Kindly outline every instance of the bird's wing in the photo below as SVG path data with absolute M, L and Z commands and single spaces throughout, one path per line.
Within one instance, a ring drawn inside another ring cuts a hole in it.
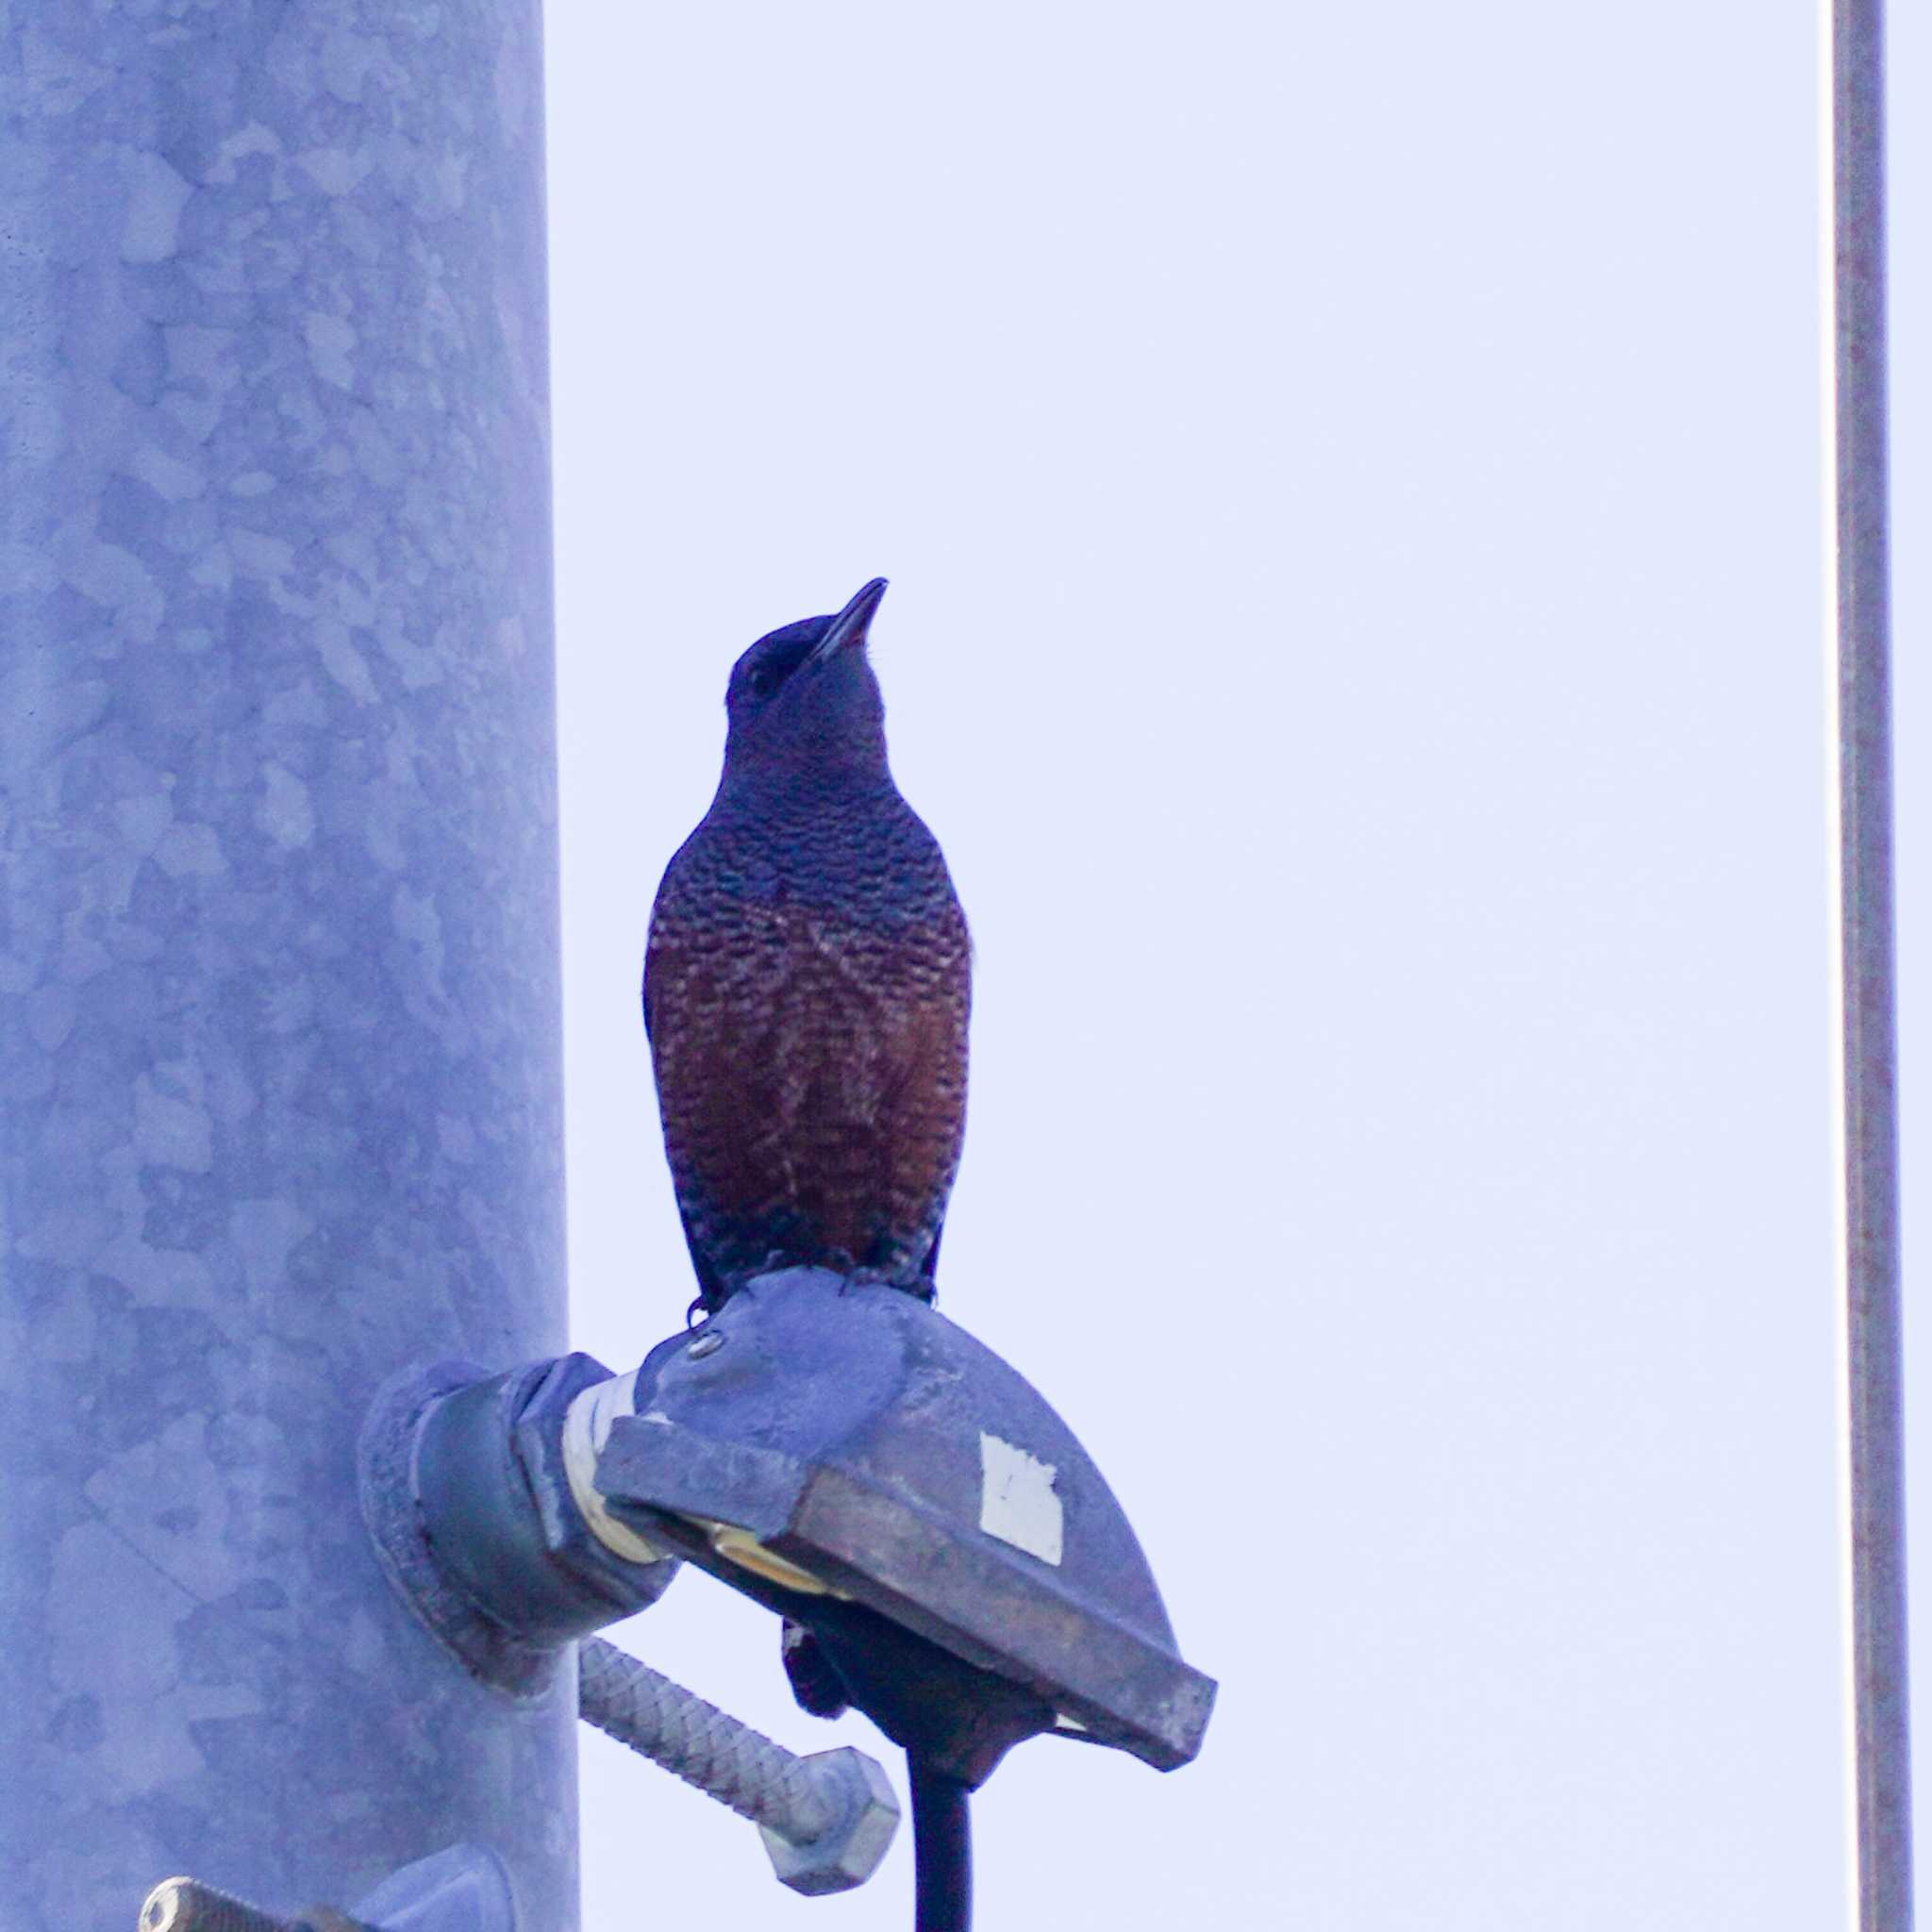
M 724 1283 L 704 1257 L 700 1234 L 678 1184 L 680 1164 L 673 1142 L 675 1131 L 667 1108 L 658 1025 L 664 1002 L 665 979 L 677 976 L 670 962 L 677 949 L 666 945 L 659 922 L 674 892 L 676 862 L 674 857 L 654 904 L 641 983 L 641 1006 L 645 1034 L 652 1050 L 654 1066 L 680 1221 L 700 1291 L 699 1301 L 708 1310 L 715 1310 L 724 1299 Z

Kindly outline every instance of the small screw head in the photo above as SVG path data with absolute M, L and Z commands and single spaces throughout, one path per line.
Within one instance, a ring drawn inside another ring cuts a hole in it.
M 722 1333 L 706 1332 L 700 1334 L 691 1344 L 687 1352 L 690 1358 L 701 1359 L 714 1353 L 724 1344 L 725 1338 Z

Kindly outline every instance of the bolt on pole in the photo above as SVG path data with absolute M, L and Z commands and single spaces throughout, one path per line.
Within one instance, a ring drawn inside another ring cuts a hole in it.
M 1828 549 L 1835 638 L 1834 788 L 1839 933 L 1834 960 L 1841 1015 L 1838 1124 L 1842 1174 L 1840 1247 L 1844 1352 L 1842 1385 L 1852 1780 L 1852 1871 L 1859 1932 L 1906 1932 L 1912 1923 L 1909 1722 L 1905 1525 L 1890 638 L 1883 0 L 1825 0 L 1831 231 L 1828 457 L 1833 526 Z
M 338 0 L 215 0 L 184 9 L 40 0 L 0 22 L 0 1881 L 17 1932 L 115 1932 L 171 1873 L 283 1914 L 310 1900 L 353 1901 L 400 1869 L 462 1841 L 500 1857 L 532 1928 L 576 1926 L 575 1687 L 520 1704 L 467 1676 L 395 1600 L 363 1528 L 357 1492 L 357 1431 L 376 1390 L 407 1365 L 458 1357 L 497 1366 L 561 1352 L 564 1293 L 541 41 L 537 0 L 382 8 Z
M 839 1799 L 814 1774 L 817 1767 L 608 1643 L 594 1638 L 583 1641 L 579 1655 L 579 1711 L 588 1722 L 746 1818 L 799 1843 L 823 1835 L 838 1820 Z

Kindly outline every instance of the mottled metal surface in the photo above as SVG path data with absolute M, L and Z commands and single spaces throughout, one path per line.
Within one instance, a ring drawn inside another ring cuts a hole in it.
M 1829 12 L 1833 248 L 1832 336 L 1835 640 L 1837 860 L 1840 904 L 1841 1257 L 1844 1307 L 1844 1442 L 1850 1704 L 1854 1730 L 1853 1873 L 1857 1922 L 1864 1932 L 1907 1932 L 1913 1912 L 1898 1136 L 1889 535 L 1884 11 L 1881 0 L 1832 0 Z
M 0 12 L 0 1079 L 1 1399 L 6 1480 L 0 1570 L 0 1866 L 19 1932 L 123 1932 L 156 1879 L 185 1869 L 274 1908 L 357 1895 L 403 1864 L 466 1838 L 503 1855 L 531 1928 L 575 1925 L 574 1715 L 569 1690 L 532 1709 L 493 1694 L 444 1657 L 384 1583 L 358 1513 L 354 1441 L 372 1393 L 407 1363 L 458 1356 L 498 1367 L 564 1346 L 539 25 L 526 0 L 454 6 L 46 1 Z

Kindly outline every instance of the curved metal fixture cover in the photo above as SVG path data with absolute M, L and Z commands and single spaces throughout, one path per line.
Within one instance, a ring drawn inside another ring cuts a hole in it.
M 1024 1685 L 1051 1703 L 1067 1733 L 1125 1749 L 1165 1770 L 1197 1755 L 1216 1687 L 1181 1658 L 1152 1574 L 1121 1507 L 1073 1432 L 1016 1370 L 927 1305 L 899 1291 L 815 1269 L 791 1269 L 753 1281 L 694 1333 L 681 1333 L 654 1348 L 638 1374 L 635 1416 L 616 1420 L 596 1480 L 614 1513 L 774 1607 L 793 1611 L 803 1600 L 781 1583 L 788 1565 L 976 1665 Z

